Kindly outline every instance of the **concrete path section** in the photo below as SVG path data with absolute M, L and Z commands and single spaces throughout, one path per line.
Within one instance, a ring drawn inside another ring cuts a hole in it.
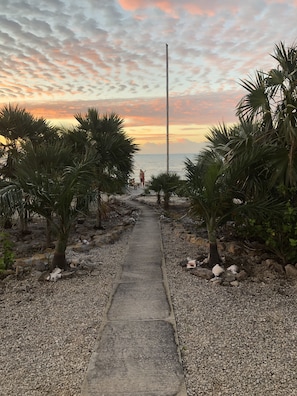
M 186 392 L 183 373 L 176 342 L 175 324 L 167 289 L 166 281 L 163 276 L 162 265 L 161 237 L 157 216 L 153 210 L 145 205 L 138 203 L 134 203 L 141 208 L 141 214 L 134 228 L 130 239 L 128 252 L 124 260 L 121 277 L 115 289 L 103 328 L 95 349 L 92 355 L 82 388 L 82 396 L 186 396 Z

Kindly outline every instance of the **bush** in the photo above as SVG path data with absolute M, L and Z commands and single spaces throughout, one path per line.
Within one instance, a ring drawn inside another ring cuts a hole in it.
M 293 263 L 297 262 L 297 208 L 292 205 L 290 201 L 288 201 L 282 214 L 282 221 L 278 218 L 272 217 L 261 223 L 254 218 L 248 218 L 244 220 L 240 226 L 236 225 L 240 236 L 246 239 L 259 241 L 261 243 L 265 244 L 268 250 L 272 251 L 279 258 L 285 263 Z M 239 224 L 238 220 L 236 224 Z

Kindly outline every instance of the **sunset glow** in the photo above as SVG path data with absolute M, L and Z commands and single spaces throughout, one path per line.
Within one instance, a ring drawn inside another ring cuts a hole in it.
M 267 70 L 274 67 L 274 61 L 271 55 L 275 45 L 282 41 L 287 45 L 295 44 L 297 35 L 296 20 L 297 0 L 265 0 L 257 2 L 186 0 L 139 0 L 81 1 L 51 0 L 29 0 L 21 3 L 16 0 L 5 0 L 0 17 L 1 27 L 0 37 L 1 69 L 0 106 L 16 103 L 38 117 L 43 117 L 55 125 L 71 126 L 75 123 L 74 114 L 85 113 L 89 107 L 96 107 L 100 114 L 115 112 L 125 120 L 125 131 L 144 150 L 165 150 L 166 118 L 166 74 L 165 43 L 169 49 L 169 86 L 170 144 L 174 151 L 189 149 L 195 150 L 213 125 L 236 123 L 235 108 L 244 93 L 239 80 L 247 78 L 257 70 Z

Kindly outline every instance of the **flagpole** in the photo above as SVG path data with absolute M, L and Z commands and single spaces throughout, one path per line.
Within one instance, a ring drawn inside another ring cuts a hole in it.
M 168 45 L 166 42 L 166 145 L 167 161 L 167 165 L 166 170 L 167 168 L 167 175 L 169 172 L 169 87 L 168 68 Z

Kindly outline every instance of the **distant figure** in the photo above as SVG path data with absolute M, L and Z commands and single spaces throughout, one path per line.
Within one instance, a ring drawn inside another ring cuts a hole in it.
M 143 170 L 141 168 L 140 170 L 139 176 L 140 178 L 140 183 L 143 187 L 145 183 L 145 175 Z

